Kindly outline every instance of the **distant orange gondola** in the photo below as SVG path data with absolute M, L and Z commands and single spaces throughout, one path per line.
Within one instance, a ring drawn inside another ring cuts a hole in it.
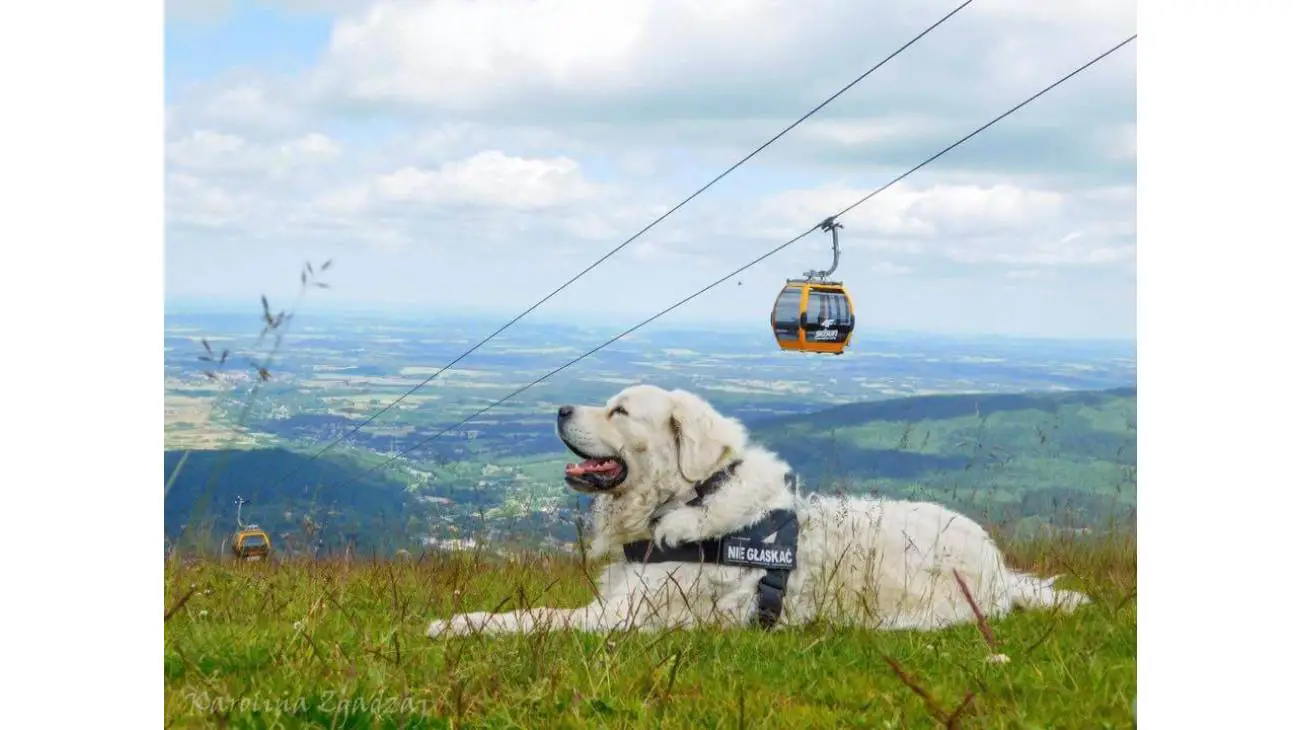
M 242 520 L 242 506 L 249 501 L 237 496 L 236 502 L 237 506 L 236 524 L 238 529 L 231 539 L 231 550 L 239 560 L 250 561 L 256 561 L 269 558 L 271 550 L 271 540 L 268 533 L 255 524 L 245 524 Z
M 821 229 L 831 232 L 834 258 L 831 267 L 824 271 L 807 271 L 801 279 L 789 279 L 775 301 L 770 320 L 778 346 L 783 350 L 840 355 L 850 343 L 855 322 L 852 300 L 842 282 L 827 281 L 830 274 L 837 268 L 840 254 L 837 230 L 843 227 L 831 218 L 821 223 Z

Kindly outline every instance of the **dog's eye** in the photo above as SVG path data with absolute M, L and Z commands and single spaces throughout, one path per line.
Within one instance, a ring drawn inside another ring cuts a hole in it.
M 628 416 L 629 414 L 627 410 L 623 406 L 619 405 L 610 410 L 610 416 L 619 415 Z

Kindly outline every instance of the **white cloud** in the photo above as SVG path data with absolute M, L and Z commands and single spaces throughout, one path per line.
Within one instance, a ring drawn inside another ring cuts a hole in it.
M 250 139 L 234 133 L 201 128 L 173 136 L 166 144 L 166 213 L 170 239 L 189 240 L 191 236 L 200 236 L 210 244 L 230 240 L 301 241 L 346 237 L 369 241 L 365 231 L 375 224 L 351 218 L 341 208 L 315 205 L 315 198 L 341 195 L 355 169 L 355 161 L 338 141 L 318 131 L 267 139 Z
M 169 163 L 185 167 L 208 167 L 224 163 L 233 154 L 237 154 L 245 148 L 245 141 L 239 136 L 206 130 L 197 130 L 182 138 L 168 143 L 167 148 L 167 158 Z
M 166 202 L 168 223 L 215 229 L 229 228 L 236 224 L 246 212 L 245 204 L 237 196 L 219 186 L 210 184 L 195 176 L 181 173 L 169 173 L 166 177 Z
M 375 191 L 385 199 L 447 205 L 464 205 L 521 210 L 535 210 L 557 207 L 593 199 L 599 194 L 599 187 L 583 178 L 577 161 L 567 158 L 531 159 L 508 156 L 498 150 L 488 150 L 463 160 L 446 163 L 433 171 L 409 167 L 381 176 L 375 182 Z
M 971 264 L 986 264 L 990 263 L 1029 266 L 1059 267 L 1064 266 L 1102 266 L 1133 262 L 1137 250 L 1134 244 L 1120 242 L 1094 233 L 1086 234 L 1082 231 L 1072 231 L 1061 236 L 1029 235 L 1006 239 L 973 239 L 945 246 L 942 252 L 954 261 Z
M 319 81 L 330 91 L 350 99 L 419 104 L 464 111 L 511 103 L 541 95 L 627 95 L 631 78 L 639 85 L 662 85 L 687 66 L 724 62 L 730 67 L 758 60 L 775 46 L 791 45 L 797 37 L 781 15 L 791 9 L 781 3 L 697 2 L 686 0 L 625 0 L 615 3 L 594 3 L 577 0 L 543 0 L 538 2 L 449 0 L 445 2 L 376 2 L 366 12 L 340 20 L 335 26 Z
M 584 206 L 567 213 L 561 220 L 560 229 L 564 234 L 588 240 L 608 243 L 610 247 L 625 239 L 665 212 L 670 206 L 635 200 L 627 191 L 611 191 L 608 197 L 598 205 Z M 665 240 L 672 240 L 672 235 L 654 235 L 655 246 L 662 246 Z
M 922 0 L 878 6 L 854 0 L 765 0 L 580 2 L 576 0 L 322 0 L 263 0 L 278 10 L 336 16 L 327 45 L 277 49 L 273 67 L 253 60 L 187 74 L 169 63 L 166 158 L 168 246 L 187 249 L 180 262 L 211 261 L 203 251 L 247 244 L 256 255 L 275 250 L 285 258 L 348 247 L 360 274 L 331 294 L 412 299 L 472 296 L 472 288 L 433 287 L 413 272 L 484 263 L 472 252 L 491 245 L 508 307 L 527 291 L 541 294 L 638 230 L 955 5 L 957 0 Z M 657 308 L 814 225 L 1133 31 L 1133 3 L 1107 0 L 980 0 L 604 265 L 601 274 L 626 283 L 628 306 Z M 1099 291 L 1130 287 L 1135 244 L 1133 53 L 1120 53 L 844 217 L 845 281 L 866 279 L 893 292 L 917 292 L 916 305 L 964 280 L 980 286 L 1039 287 L 1054 277 Z M 827 236 L 820 233 L 745 274 L 744 284 L 710 295 L 769 308 L 763 282 L 829 263 Z M 224 3 L 193 0 L 188 13 L 216 15 Z
M 238 135 L 204 129 L 198 129 L 168 142 L 166 148 L 167 161 L 173 168 L 215 174 L 235 172 L 280 177 L 297 168 L 331 162 L 339 158 L 342 150 L 340 144 L 323 134 L 313 132 L 272 143 L 252 143 Z
M 339 144 L 325 135 L 318 133 L 309 133 L 309 134 L 293 139 L 281 146 L 280 150 L 285 155 L 295 159 L 308 160 L 331 160 L 337 158 L 341 148 Z
M 1108 159 L 1127 161 L 1137 161 L 1137 126 L 1135 122 L 1129 122 L 1100 129 L 1097 134 L 1097 146 Z
M 167 128 L 169 133 L 197 128 L 217 128 L 242 134 L 275 137 L 291 133 L 304 116 L 305 95 L 299 80 L 244 70 L 222 74 L 216 78 L 182 86 L 170 100 L 167 109 Z
M 203 106 L 203 110 L 211 119 L 229 123 L 276 124 L 288 117 L 272 100 L 268 90 L 264 85 L 254 82 L 246 82 L 219 89 Z
M 1053 0 L 1049 4 L 1035 0 L 980 0 L 982 10 L 994 16 L 1031 19 L 1039 22 L 1061 26 L 1074 26 L 1087 31 L 1122 31 L 1133 27 L 1136 22 L 1136 2 L 1132 0 Z
M 920 132 L 934 132 L 943 129 L 935 120 L 921 116 L 901 116 L 897 117 L 838 119 L 821 120 L 811 119 L 802 126 L 802 135 L 815 141 L 824 141 L 842 147 L 856 147 L 887 144 L 895 140 L 911 137 Z
M 1135 254 L 1133 189 L 1115 188 L 1075 191 L 1024 188 L 1009 184 L 936 184 L 921 188 L 901 182 L 839 219 L 846 226 L 840 235 L 844 249 L 918 256 L 934 256 L 961 264 L 1001 264 L 1021 266 L 1098 266 L 1131 263 Z M 831 186 L 778 193 L 762 203 L 752 235 L 777 241 L 807 228 L 826 216 L 863 198 L 870 190 Z
M 1002 232 L 1023 229 L 1053 218 L 1060 210 L 1063 198 L 1059 192 L 1025 189 L 1007 184 L 978 185 L 968 184 L 939 184 L 920 189 L 900 182 L 851 211 L 842 221 L 862 237 L 878 236 L 893 239 L 921 239 L 939 236 Z M 825 186 L 818 188 L 788 191 L 772 196 L 762 204 L 765 232 L 798 230 L 821 220 L 829 213 L 845 208 L 871 193 L 871 189 Z
M 858 0 L 714 0 L 625 0 L 603 3 L 569 0 L 450 0 L 439 2 L 384 0 L 338 20 L 314 82 L 317 93 L 340 102 L 422 107 L 465 113 L 505 112 L 592 119 L 639 117 L 647 124 L 661 119 L 782 115 L 846 82 L 954 7 L 952 0 L 919 0 L 905 4 L 867 5 Z M 866 86 L 876 89 L 837 100 L 832 114 L 875 115 L 883 108 L 908 111 L 955 103 L 977 86 L 1020 90 L 1085 59 L 1136 28 L 1133 0 L 1075 0 L 1047 3 L 1038 0 L 998 0 L 973 4 L 883 69 Z M 917 63 L 931 63 L 945 71 L 915 83 Z M 880 107 L 884 94 L 895 97 L 888 106 Z M 1132 59 L 1115 62 L 1132 69 Z
M 915 215 L 924 220 L 934 221 L 939 232 L 958 235 L 986 231 L 999 231 L 1028 228 L 1056 217 L 1062 207 L 1063 195 L 1055 191 L 1029 190 L 1007 184 L 995 184 L 987 187 L 972 185 L 936 185 L 922 191 L 901 191 L 897 194 Z
M 912 267 L 901 265 L 888 261 L 878 261 L 871 264 L 870 269 L 872 272 L 891 276 L 900 276 L 909 274 L 913 271 Z

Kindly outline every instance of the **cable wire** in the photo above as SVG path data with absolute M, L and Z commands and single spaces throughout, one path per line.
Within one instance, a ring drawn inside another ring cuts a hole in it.
M 361 476 L 383 469 L 398 459 L 450 432 L 459 429 L 473 420 L 555 375 L 682 306 L 797 242 L 820 228 L 822 223 L 816 225 L 667 308 L 549 372 L 453 425 L 405 449 L 384 462 L 364 472 Z M 999 122 L 1125 46 L 1138 37 L 1134 34 L 976 129 L 885 184 L 877 188 L 832 217 L 833 220 L 851 211 Z
M 528 308 L 403 394 L 321 449 L 304 462 L 271 484 L 270 490 L 286 482 L 309 464 L 348 438 L 470 355 L 547 302 L 566 288 L 613 256 L 737 169 L 880 68 L 971 4 L 975 0 L 965 0 L 911 39 L 738 161 L 697 190 Z

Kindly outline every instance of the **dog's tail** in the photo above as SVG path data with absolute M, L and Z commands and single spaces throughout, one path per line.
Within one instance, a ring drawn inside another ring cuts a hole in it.
M 1009 593 L 1012 606 L 1027 609 L 1054 609 L 1070 613 L 1081 605 L 1089 603 L 1090 599 L 1083 593 L 1055 588 L 1054 583 L 1060 576 L 1053 576 L 1049 578 L 1041 578 L 1029 574 L 1009 571 Z

